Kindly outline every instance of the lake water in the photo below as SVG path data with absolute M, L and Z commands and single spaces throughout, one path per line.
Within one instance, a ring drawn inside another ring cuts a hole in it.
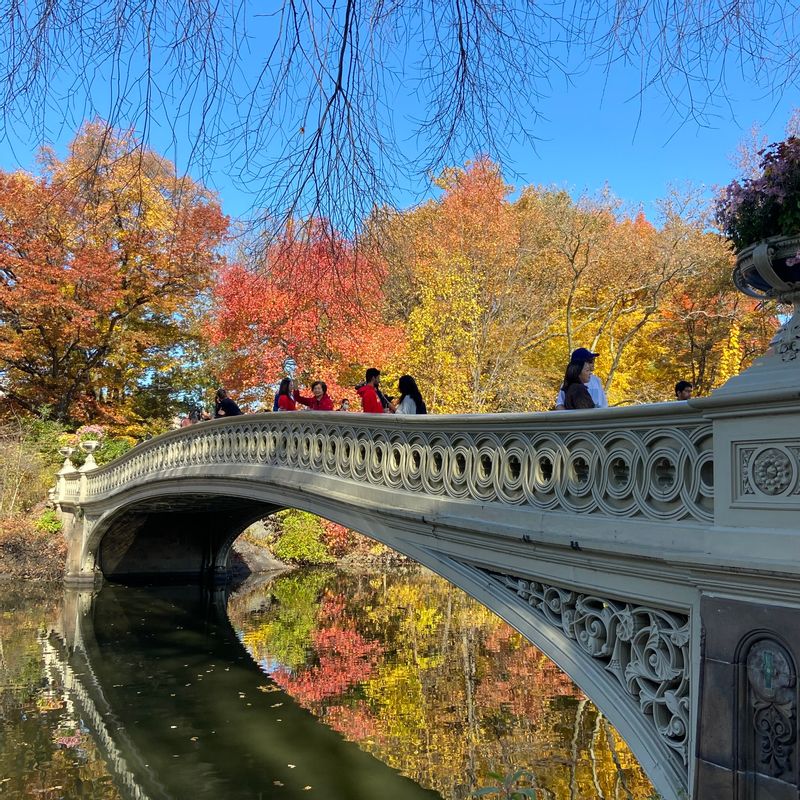
M 94 595 L 38 585 L 0 585 L 0 675 L 1 685 L 0 796 L 15 798 L 171 798 L 175 800 L 297 798 L 356 800 L 438 798 L 461 800 L 518 769 L 529 770 L 541 788 L 539 796 L 561 800 L 649 800 L 655 793 L 622 739 L 578 688 L 550 661 L 490 612 L 444 581 L 420 569 L 360 576 L 329 570 L 295 571 L 226 594 L 189 587 L 134 588 L 108 585 Z

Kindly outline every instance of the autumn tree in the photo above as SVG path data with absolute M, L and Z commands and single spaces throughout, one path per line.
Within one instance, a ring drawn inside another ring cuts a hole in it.
M 717 259 L 708 261 L 705 269 L 688 280 L 679 282 L 671 288 L 660 311 L 660 319 L 657 327 L 659 346 L 664 348 L 664 358 L 683 369 L 682 373 L 675 372 L 675 377 L 690 380 L 699 394 L 705 394 L 745 368 L 764 351 L 777 325 L 774 310 L 731 289 L 730 278 L 732 255 L 723 249 Z
M 653 221 L 625 209 L 607 190 L 596 197 L 572 198 L 566 191 L 539 186 L 524 187 L 515 201 L 495 163 L 483 158 L 460 169 L 446 170 L 440 179 L 441 197 L 403 214 L 376 212 L 367 227 L 390 267 L 384 286 L 396 324 L 406 328 L 408 346 L 397 368 L 413 372 L 434 412 L 529 411 L 551 409 L 571 351 L 582 345 L 602 354 L 596 367 L 613 404 L 667 400 L 676 379 L 691 375 L 703 392 L 748 364 L 769 338 L 770 320 L 735 291 L 729 280 L 732 258 L 728 242 L 708 229 L 706 208 L 693 193 L 669 195 Z M 732 325 L 739 325 L 739 338 L 728 336 Z
M 640 212 L 634 215 L 625 212 L 614 198 L 606 193 L 595 199 L 581 198 L 574 202 L 563 194 L 534 189 L 524 191 L 520 203 L 530 207 L 542 206 L 549 211 L 542 216 L 547 233 L 551 280 L 560 285 L 560 319 L 554 327 L 553 343 L 559 348 L 562 369 L 571 350 L 581 345 L 602 353 L 597 365 L 612 403 L 664 400 L 662 380 L 656 371 L 660 364 L 678 367 L 674 351 L 660 350 L 659 323 L 670 298 L 680 285 L 690 292 L 695 279 L 702 283 L 709 271 L 718 274 L 721 265 L 730 265 L 730 252 L 725 240 L 707 231 L 703 215 L 698 210 L 692 196 L 673 195 L 661 203 L 655 225 Z M 736 294 L 729 281 L 725 288 L 727 297 Z
M 550 335 L 550 328 L 556 317 L 556 286 L 549 278 L 546 264 L 542 263 L 543 242 L 509 200 L 511 187 L 505 184 L 497 164 L 481 158 L 462 169 L 447 169 L 438 181 L 443 193 L 440 199 L 387 222 L 381 229 L 383 250 L 394 278 L 387 283 L 390 299 L 407 313 L 408 351 L 402 366 L 415 374 L 435 412 L 453 412 L 509 410 L 520 407 L 520 367 L 526 354 Z
M 63 161 L 47 150 L 41 156 L 42 174 L 0 173 L 0 383 L 5 394 L 21 407 L 33 411 L 46 404 L 60 420 L 91 417 L 101 396 L 117 406 L 154 372 L 172 367 L 178 347 L 191 341 L 187 334 L 201 295 L 208 286 L 213 271 L 224 262 L 218 250 L 228 227 L 217 202 L 197 183 L 176 175 L 173 165 L 126 134 L 112 131 L 102 123 L 91 123 L 80 131 Z
M 403 331 L 384 322 L 384 300 L 381 284 L 384 270 L 380 261 L 328 227 L 323 221 L 314 220 L 291 227 L 282 239 L 273 241 L 265 250 L 256 247 L 253 260 L 234 262 L 221 271 L 214 290 L 214 310 L 209 323 L 209 337 L 220 348 L 225 380 L 253 398 L 265 399 L 269 394 L 267 387 L 280 381 L 290 362 L 296 366 L 298 380 L 307 383 L 314 379 L 326 380 L 331 394 L 338 395 L 342 388 L 363 379 L 363 366 L 379 366 L 402 347 Z

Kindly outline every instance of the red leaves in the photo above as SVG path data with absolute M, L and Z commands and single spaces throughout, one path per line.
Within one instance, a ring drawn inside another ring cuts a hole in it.
M 269 247 L 257 269 L 234 264 L 220 274 L 215 291 L 215 312 L 209 331 L 212 342 L 228 350 L 225 371 L 226 382 L 237 387 L 263 387 L 278 380 L 284 373 L 286 359 L 293 359 L 298 367 L 298 375 L 305 383 L 317 377 L 326 381 L 331 395 L 338 399 L 341 385 L 356 381 L 361 364 L 382 364 L 399 345 L 402 333 L 382 323 L 382 264 L 360 252 L 349 242 L 318 223 L 298 232 L 293 232 Z
M 293 674 L 284 669 L 277 670 L 270 676 L 299 703 L 306 705 L 343 694 L 350 687 L 368 679 L 374 670 L 381 647 L 379 643 L 367 641 L 356 629 L 335 624 L 330 627 L 319 629 L 313 635 L 312 642 L 320 660 L 318 664 Z

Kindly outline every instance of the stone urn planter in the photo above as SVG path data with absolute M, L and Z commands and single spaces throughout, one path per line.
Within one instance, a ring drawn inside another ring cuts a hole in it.
M 94 453 L 100 447 L 100 442 L 95 440 L 89 440 L 80 443 L 79 447 L 87 455 L 83 465 L 79 471 L 83 472 L 89 471 L 97 468 L 97 464 L 94 457 Z
M 738 289 L 750 297 L 762 300 L 774 300 L 794 306 L 793 314 L 777 332 L 770 345 L 770 351 L 784 362 L 800 360 L 800 263 L 794 264 L 800 252 L 800 233 L 790 236 L 774 236 L 745 248 L 738 253 L 733 274 L 733 282 Z
M 800 252 L 800 233 L 793 236 L 773 236 L 743 249 L 737 254 L 736 265 L 733 272 L 733 281 L 737 288 L 749 296 L 759 299 L 777 299 L 793 303 L 795 294 L 800 293 L 800 263 L 792 264 Z

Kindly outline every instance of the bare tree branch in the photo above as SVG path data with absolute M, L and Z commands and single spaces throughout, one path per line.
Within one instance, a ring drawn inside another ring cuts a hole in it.
M 177 156 L 201 178 L 223 165 L 241 186 L 252 193 L 254 213 L 267 228 L 280 228 L 290 219 L 324 216 L 336 227 L 354 232 L 375 206 L 394 203 L 398 188 L 419 186 L 420 178 L 483 152 L 503 162 L 513 141 L 535 142 L 535 125 L 544 98 L 577 72 L 599 66 L 611 74 L 618 66 L 634 67 L 640 80 L 631 93 L 642 105 L 653 90 L 663 95 L 682 121 L 708 125 L 729 96 L 729 88 L 744 80 L 777 97 L 798 84 L 798 0 L 701 0 L 682 4 L 652 0 L 412 0 L 282 0 L 270 14 L 254 14 L 239 0 L 10 0 L 0 14 L 0 134 L 10 142 L 51 141 L 63 126 L 75 129 L 86 119 L 102 118 L 115 128 L 133 129 L 147 146 L 159 128 L 168 132 Z

